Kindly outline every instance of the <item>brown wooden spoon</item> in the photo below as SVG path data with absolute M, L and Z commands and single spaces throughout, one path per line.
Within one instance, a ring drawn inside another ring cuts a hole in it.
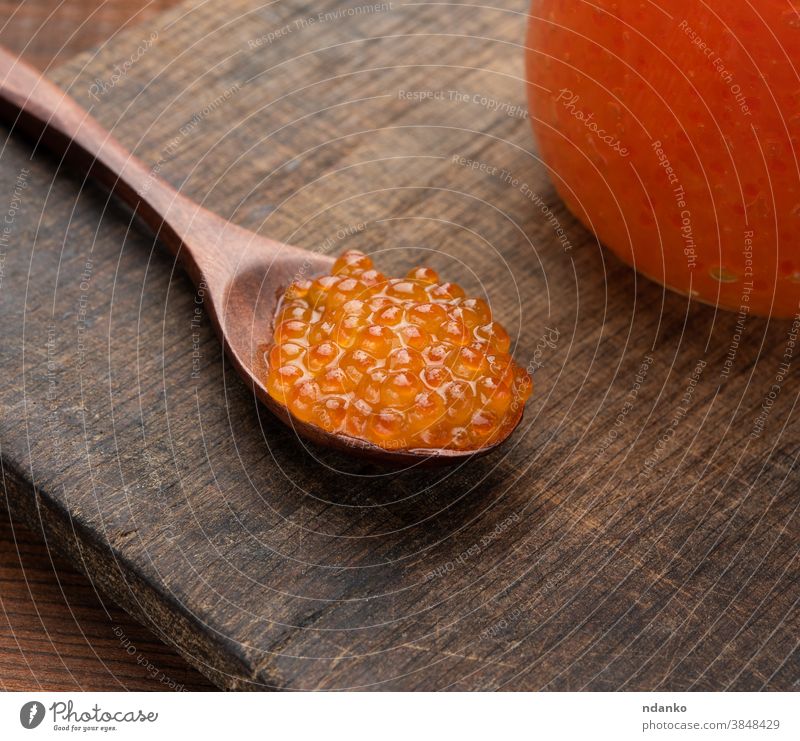
M 315 443 L 363 458 L 401 465 L 420 463 L 456 463 L 496 448 L 503 440 L 476 450 L 424 449 L 387 449 L 360 439 L 332 433 L 294 418 L 287 408 L 269 395 L 263 383 L 267 373 L 265 350 L 272 340 L 273 319 L 280 296 L 293 280 L 329 273 L 334 261 L 331 257 L 271 240 L 232 224 L 180 194 L 134 156 L 72 98 L 0 46 L 0 116 L 15 129 L 22 130 L 107 187 L 131 207 L 149 225 L 184 266 L 196 286 L 204 292 L 204 305 L 223 343 L 225 351 L 244 380 L 274 414 L 303 437 Z

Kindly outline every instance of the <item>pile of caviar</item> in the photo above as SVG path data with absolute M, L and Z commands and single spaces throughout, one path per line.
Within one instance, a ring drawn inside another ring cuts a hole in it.
M 275 400 L 287 406 L 295 418 L 331 432 L 365 440 L 387 449 L 479 449 L 504 438 L 517 422 L 533 387 L 530 377 L 509 355 L 510 338 L 501 325 L 493 321 L 488 305 L 480 298 L 467 298 L 459 285 L 441 281 L 435 270 L 417 266 L 401 279 L 388 278 L 374 268 L 372 260 L 361 252 L 347 251 L 336 260 L 330 276 L 292 282 L 280 303 L 275 319 L 273 343 L 268 352 L 267 390 Z

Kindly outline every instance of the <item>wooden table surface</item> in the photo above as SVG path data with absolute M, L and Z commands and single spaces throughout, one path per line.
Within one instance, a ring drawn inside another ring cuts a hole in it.
M 0 44 L 22 56 L 27 61 L 39 68 L 45 70 L 69 59 L 78 53 L 105 43 L 127 28 L 147 21 L 163 11 L 177 4 L 176 0 L 61 0 L 23 0 L 19 2 L 0 1 Z
M 90 581 L 47 547 L 41 537 L 19 522 L 11 520 L 4 501 L 0 504 L 0 689 L 9 690 L 197 690 L 210 688 L 208 681 L 167 646 L 94 589 Z M 30 0 L 0 3 L 0 42 L 42 70 L 54 66 L 85 50 L 103 43 L 132 23 L 141 22 L 176 4 L 176 0 Z
M 10 508 L 90 576 L 93 582 L 221 687 L 255 689 L 792 689 L 800 678 L 798 550 L 798 388 L 787 380 L 776 399 L 767 396 L 792 336 L 791 323 L 751 319 L 741 331 L 735 318 L 662 290 L 612 258 L 566 210 L 538 158 L 526 116 L 522 56 L 525 17 L 516 1 L 366 5 L 349 16 L 338 2 L 212 0 L 167 11 L 152 47 L 140 52 L 142 31 L 125 32 L 98 55 L 80 57 L 49 73 L 158 174 L 227 219 L 280 240 L 329 252 L 365 247 L 392 274 L 423 260 L 476 295 L 489 296 L 494 313 L 509 329 L 519 363 L 535 368 L 536 389 L 519 430 L 503 449 L 455 470 L 390 472 L 302 444 L 260 406 L 232 371 L 202 310 L 203 297 L 166 253 L 99 189 L 13 136 L 1 160 L 8 189 L 22 178 L 27 189 L 14 223 L 20 249 L 6 253 L 0 305 L 5 317 L 0 373 L 14 382 L 0 388 L 0 442 Z M 732 369 L 721 376 L 734 336 L 738 347 Z M 115 81 L 109 70 L 131 59 L 126 78 Z

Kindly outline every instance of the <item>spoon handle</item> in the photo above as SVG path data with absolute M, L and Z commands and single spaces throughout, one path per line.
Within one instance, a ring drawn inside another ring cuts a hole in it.
M 20 129 L 85 174 L 102 183 L 131 207 L 156 233 L 175 255 L 180 257 L 196 283 L 203 280 L 209 269 L 231 260 L 233 256 L 219 249 L 220 237 L 226 226 L 225 221 L 181 195 L 126 149 L 94 118 L 72 98 L 6 49 L 0 46 L 0 115 L 15 129 Z

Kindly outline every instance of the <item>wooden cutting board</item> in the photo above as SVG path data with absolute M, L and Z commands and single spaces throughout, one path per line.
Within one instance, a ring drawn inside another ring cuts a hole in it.
M 738 321 L 665 292 L 617 262 L 564 210 L 539 162 L 526 119 L 522 64 L 525 17 L 517 3 L 339 5 L 229 0 L 184 6 L 61 68 L 51 75 L 161 175 L 219 214 L 277 239 L 333 253 L 352 247 L 373 252 L 382 269 L 398 271 L 423 260 L 490 302 L 515 339 L 517 360 L 534 368 L 536 390 L 520 430 L 502 451 L 454 470 L 390 472 L 306 446 L 262 410 L 224 361 L 198 295 L 168 255 L 112 199 L 15 136 L 2 149 L 4 235 L 0 243 L 2 332 L 1 445 L 4 483 L 13 513 L 27 520 L 89 575 L 95 583 L 222 687 L 256 689 L 791 689 L 798 684 L 798 390 L 795 357 L 778 384 L 792 322 Z

